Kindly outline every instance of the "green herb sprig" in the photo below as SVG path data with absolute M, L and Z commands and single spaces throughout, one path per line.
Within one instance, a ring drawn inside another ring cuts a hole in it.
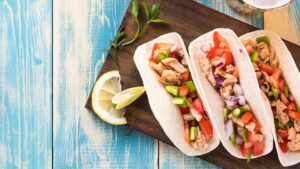
M 141 35 L 149 24 L 154 23 L 164 23 L 167 21 L 158 18 L 159 14 L 162 9 L 162 7 L 161 5 L 157 3 L 152 5 L 151 8 L 151 10 L 149 10 L 148 5 L 144 2 L 146 1 L 142 0 L 142 2 L 143 8 L 147 18 L 147 22 L 141 28 L 141 25 L 138 19 L 139 12 L 138 7 L 138 2 L 137 0 L 133 0 L 132 3 L 132 17 L 137 26 L 137 30 L 134 37 L 129 41 L 128 41 L 123 44 L 124 46 L 129 45 L 135 42 Z
M 117 68 L 118 69 L 119 69 L 118 54 L 119 49 L 126 41 L 126 36 L 125 32 L 124 27 L 120 29 L 116 34 L 115 38 L 109 42 L 110 46 L 111 46 L 112 50 L 106 49 L 103 50 L 107 51 L 109 56 L 113 58 L 114 61 Z
M 118 54 L 119 50 L 122 46 L 126 46 L 131 44 L 135 42 L 138 38 L 140 38 L 142 34 L 145 30 L 147 26 L 148 25 L 152 23 L 164 23 L 167 21 L 158 18 L 159 15 L 161 10 L 162 10 L 162 6 L 161 5 L 157 3 L 152 5 L 150 10 L 144 0 L 142 0 L 142 5 L 147 18 L 147 22 L 141 27 L 141 25 L 138 19 L 139 13 L 138 0 L 132 0 L 132 12 L 131 10 L 133 20 L 137 26 L 137 30 L 134 37 L 130 40 L 129 41 L 127 40 L 124 27 L 119 30 L 116 34 L 115 39 L 111 40 L 110 41 L 111 50 L 107 49 L 103 49 L 107 52 L 110 57 L 112 57 L 115 63 L 116 68 L 119 69 Z

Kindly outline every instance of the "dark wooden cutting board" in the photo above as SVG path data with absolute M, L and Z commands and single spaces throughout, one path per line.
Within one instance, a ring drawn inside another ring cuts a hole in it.
M 143 85 L 141 78 L 133 61 L 133 57 L 135 50 L 138 46 L 163 34 L 171 32 L 178 32 L 182 37 L 187 47 L 192 40 L 205 33 L 215 28 L 231 28 L 238 36 L 258 29 L 240 21 L 208 8 L 190 0 L 162 0 L 158 2 L 161 3 L 164 8 L 160 16 L 160 18 L 167 20 L 169 24 L 163 25 L 154 25 L 149 26 L 140 39 L 132 45 L 121 48 L 119 54 L 120 70 L 123 87 L 123 89 Z M 129 126 L 166 143 L 172 145 L 171 142 L 164 132 L 152 113 L 145 94 L 135 102 L 127 108 L 126 118 Z M 246 163 L 246 160 L 240 160 L 230 155 L 220 143 L 218 148 L 207 154 L 199 157 L 223 168 L 253 168 L 257 169 L 268 168 L 283 168 L 280 164 L 275 149 L 270 154 L 260 158 L 252 160 L 251 163 Z M 136 29 L 135 25 L 131 19 L 131 5 L 126 13 L 121 26 L 126 26 L 126 32 L 129 37 L 133 37 Z M 296 63 L 300 68 L 300 58 L 295 56 L 300 53 L 300 47 L 285 40 L 287 46 L 295 58 Z M 115 68 L 111 58 L 108 56 L 98 77 L 102 74 Z M 91 99 L 90 96 L 85 107 L 92 111 Z M 289 168 L 300 168 L 300 164 L 296 165 Z M 144 20 L 144 16 L 143 15 L 139 19 Z M 148 0 L 149 3 L 154 1 Z

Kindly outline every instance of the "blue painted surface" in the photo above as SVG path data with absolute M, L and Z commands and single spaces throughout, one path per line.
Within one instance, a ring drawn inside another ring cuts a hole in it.
M 125 126 L 112 126 L 103 122 L 94 114 L 84 109 L 84 104 L 98 74 L 102 67 L 106 54 L 103 49 L 108 47 L 109 39 L 113 38 L 118 28 L 130 1 L 126 0 L 91 0 L 87 1 L 77 0 L 70 1 L 66 0 L 54 0 L 54 11 L 52 15 L 52 0 L 1 0 L 0 5 L 0 80 L 0 168 L 53 168 L 94 168 L 159 168 L 217 168 L 215 166 L 197 158 L 187 157 L 174 148 L 157 141 L 141 133 L 134 131 L 129 135 L 124 134 L 128 131 Z M 253 16 L 243 16 L 234 12 L 226 5 L 224 0 L 217 1 L 205 0 L 195 0 L 219 11 L 261 28 L 263 27 L 263 14 Z M 299 11 L 296 9 L 297 21 L 299 26 Z M 300 2 L 297 0 L 297 8 L 300 8 Z M 52 48 L 52 36 L 55 40 Z M 55 22 L 52 28 L 52 18 Z
M 11 0 L 7 1 L 3 0 L 0 3 L 0 19 L 1 23 L 0 28 L 0 104 L 0 168 L 51 168 L 52 160 L 52 92 L 52 33 L 51 29 L 52 21 L 52 1 L 48 0 L 32 1 L 34 0 L 22 1 Z

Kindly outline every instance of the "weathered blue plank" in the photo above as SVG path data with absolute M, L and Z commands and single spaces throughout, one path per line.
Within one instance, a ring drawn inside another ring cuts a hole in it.
M 84 104 L 100 70 L 105 59 L 106 53 L 103 53 L 103 49 L 109 47 L 109 39 L 113 38 L 118 28 L 130 1 L 128 0 L 109 0 L 104 1 L 94 0 L 87 1 L 77 0 L 70 1 L 66 0 L 54 0 L 54 108 L 54 146 L 54 168 L 155 168 L 157 159 L 156 146 L 156 141 L 149 137 L 135 131 L 128 136 L 126 136 L 126 126 L 112 126 L 107 124 L 101 120 L 93 113 L 88 111 L 84 108 Z
M 0 28 L 0 92 L 0 168 L 52 168 L 52 0 L 29 0 L 25 1 L 9 0 L 2 0 L 0 3 L 0 19 L 1 23 Z

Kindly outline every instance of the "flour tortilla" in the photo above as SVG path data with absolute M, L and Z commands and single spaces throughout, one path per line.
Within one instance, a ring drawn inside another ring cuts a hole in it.
M 175 44 L 179 48 L 183 48 L 185 55 L 188 56 L 186 49 L 183 41 L 180 35 L 176 33 L 168 33 L 157 38 L 138 47 L 135 52 L 134 57 L 134 61 L 137 67 L 142 79 L 148 98 L 151 109 L 155 117 L 158 121 L 166 134 L 172 142 L 180 151 L 189 156 L 196 156 L 208 153 L 214 149 L 218 146 L 220 142 L 216 135 L 214 129 L 213 137 L 208 144 L 208 148 L 203 151 L 192 148 L 189 144 L 185 142 L 184 137 L 184 125 L 183 121 L 182 116 L 178 108 L 172 102 L 172 96 L 165 91 L 164 87 L 160 83 L 157 78 L 158 77 L 156 73 L 149 65 L 149 58 L 151 57 L 152 49 L 155 43 L 162 42 Z M 193 79 L 195 77 L 194 72 L 190 68 Z M 188 57 L 187 56 L 187 61 L 190 62 Z
M 251 32 L 240 37 L 240 40 L 244 40 L 248 39 L 254 42 L 257 37 L 264 36 L 269 36 L 271 46 L 275 49 L 277 56 L 279 60 L 279 66 L 282 70 L 284 78 L 297 104 L 300 105 L 300 74 L 291 54 L 279 36 L 272 32 L 263 30 Z M 283 153 L 280 148 L 277 139 L 275 125 L 272 111 L 270 103 L 268 99 L 263 92 L 261 92 L 264 98 L 264 104 L 267 110 L 268 118 L 270 122 L 271 127 L 274 138 L 275 144 L 277 150 L 278 156 L 280 163 L 284 166 L 288 166 L 296 164 L 300 162 L 300 152 L 291 152 Z
M 203 49 L 208 48 L 209 43 L 213 45 L 213 33 L 216 31 L 226 39 L 229 44 L 232 54 L 240 76 L 240 83 L 247 101 L 251 108 L 256 118 L 257 118 L 264 130 L 265 140 L 265 149 L 262 155 L 251 157 L 256 158 L 270 153 L 273 148 L 273 142 L 272 135 L 270 131 L 269 122 L 266 117 L 267 112 L 263 104 L 263 99 L 260 94 L 260 90 L 258 84 L 255 73 L 250 60 L 245 49 L 234 32 L 229 29 L 218 28 L 199 37 L 192 42 L 189 46 L 189 51 L 193 67 L 197 75 L 199 82 L 195 85 L 199 85 L 201 89 L 200 92 L 202 97 L 204 101 L 204 104 L 208 112 L 213 112 L 212 117 L 212 122 L 218 126 L 216 129 L 215 129 L 223 145 L 228 152 L 234 156 L 238 158 L 245 159 L 240 152 L 240 148 L 234 147 L 231 143 L 228 137 L 226 137 L 224 117 L 222 111 L 225 106 L 224 102 L 221 97 L 219 93 L 211 84 L 206 77 L 200 66 L 200 60 L 206 59 L 206 54 Z

